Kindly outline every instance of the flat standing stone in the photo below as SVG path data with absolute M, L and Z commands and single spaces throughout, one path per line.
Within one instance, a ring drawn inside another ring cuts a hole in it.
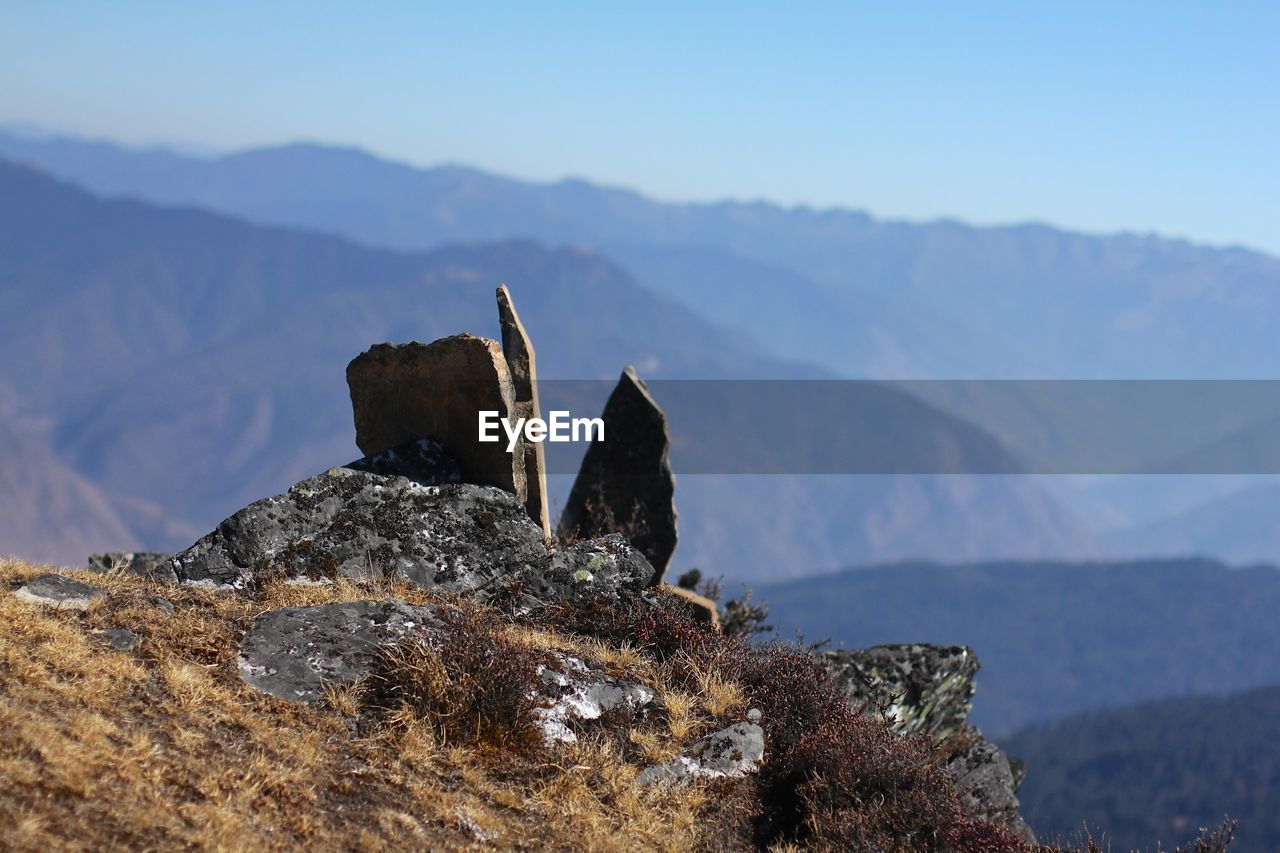
M 528 419 L 541 417 L 537 386 L 536 355 L 530 339 L 516 311 L 510 294 L 505 285 L 499 285 L 497 293 L 503 352 L 512 379 L 516 416 Z M 541 442 L 522 442 L 516 451 L 522 453 L 527 493 L 525 503 L 531 518 L 544 530 L 544 537 L 549 540 L 551 535 L 546 487 L 544 447 Z
M 59 609 L 87 610 L 94 601 L 105 597 L 105 591 L 60 574 L 48 573 L 40 575 L 14 592 L 15 596 L 23 600 Z
M 604 408 L 605 439 L 589 445 L 557 528 L 562 539 L 587 539 L 611 533 L 620 533 L 645 555 L 655 572 L 650 584 L 661 582 L 677 544 L 677 515 L 673 500 L 675 479 L 668 460 L 670 439 L 664 414 L 632 367 L 627 366 Z
M 524 454 L 507 453 L 505 439 L 495 442 L 479 442 L 478 413 L 483 410 L 498 412 L 499 417 L 510 418 L 515 409 L 515 396 L 510 373 L 499 343 L 466 333 L 428 343 L 377 344 L 348 364 L 347 377 L 353 407 L 357 445 L 367 457 L 427 436 L 439 440 L 458 466 L 462 480 L 472 484 L 496 486 L 512 493 L 523 503 L 526 498 Z

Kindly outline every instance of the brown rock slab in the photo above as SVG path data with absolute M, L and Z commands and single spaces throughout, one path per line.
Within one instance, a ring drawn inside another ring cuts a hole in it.
M 506 440 L 487 443 L 478 440 L 478 413 L 483 410 L 497 411 L 502 418 L 513 418 L 516 396 L 506 360 L 497 342 L 465 333 L 428 343 L 378 344 L 354 359 L 346 369 L 353 407 L 357 446 L 368 457 L 413 440 L 432 437 L 440 441 L 457 464 L 463 482 L 496 486 L 515 494 L 522 503 L 526 498 L 524 455 L 506 452 Z
M 516 416 L 528 419 L 541 417 L 537 388 L 536 358 L 534 348 L 514 306 L 510 293 L 505 285 L 497 287 L 497 299 L 502 338 L 502 347 L 513 385 Z M 547 539 L 551 536 L 546 485 L 544 448 L 542 442 L 522 442 L 516 453 L 522 453 L 527 493 L 525 499 L 525 506 L 532 520 L 542 528 Z
M 626 368 L 603 410 L 604 440 L 590 444 L 557 527 L 562 540 L 587 539 L 619 532 L 644 554 L 656 571 L 650 584 L 660 583 L 677 544 L 677 515 L 673 500 L 675 479 L 668 460 L 670 442 L 665 416 L 631 366 Z

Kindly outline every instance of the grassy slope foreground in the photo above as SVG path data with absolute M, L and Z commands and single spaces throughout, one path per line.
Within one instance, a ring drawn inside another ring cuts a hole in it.
M 361 733 L 354 722 L 355 698 L 338 695 L 323 709 L 298 705 L 253 691 L 236 674 L 236 645 L 254 616 L 266 609 L 366 597 L 356 588 L 277 587 L 257 602 L 206 590 L 161 586 L 130 576 L 93 577 L 111 596 L 85 613 L 54 612 L 6 593 L 41 570 L 14 561 L 0 566 L 0 735 L 0 849 L 204 848 L 225 849 L 376 847 L 410 849 L 499 845 L 503 847 L 609 847 L 622 837 L 633 845 L 676 850 L 695 846 L 697 815 L 707 803 L 704 787 L 639 789 L 632 783 L 638 768 L 620 759 L 605 741 L 585 741 L 555 758 L 515 763 L 486 756 L 483 749 L 440 742 L 425 725 Z M 706 699 L 668 695 L 668 737 L 648 741 L 656 759 L 677 748 L 673 739 L 707 715 Z M 144 636 L 136 652 L 112 651 L 92 631 L 125 626 Z M 525 633 L 527 642 L 561 644 L 570 640 Z M 395 591 L 407 600 L 424 599 L 424 592 L 410 588 Z M 153 602 L 162 596 L 175 606 L 169 617 Z
M 473 846 L 527 849 L 737 849 L 1022 850 L 1011 831 L 965 815 L 945 763 L 945 747 L 923 736 L 898 737 L 884 724 L 857 713 L 806 650 L 782 646 L 752 647 L 697 624 L 662 597 L 642 605 L 586 601 L 542 611 L 536 620 L 508 615 L 500 608 L 394 583 L 272 584 L 239 593 L 161 584 L 121 572 L 83 577 L 107 593 L 83 611 L 51 610 L 8 593 L 47 570 L 8 560 L 0 563 L 0 815 L 0 849 L 347 849 L 453 849 Z M 402 642 L 382 648 L 380 668 L 362 682 L 329 690 L 324 701 L 307 707 L 253 691 L 241 680 L 237 655 L 241 637 L 256 617 L 272 609 L 393 596 L 450 616 L 447 647 Z M 533 724 L 535 665 L 557 649 L 619 678 L 646 685 L 657 694 L 659 711 L 645 716 L 619 714 L 577 724 L 573 746 L 547 747 Z M 695 780 L 685 786 L 637 785 L 639 770 L 677 757 L 693 742 L 735 720 L 756 717 L 748 709 L 760 710 L 767 749 L 756 776 Z M 111 649 L 102 630 L 127 628 L 142 638 L 133 650 Z

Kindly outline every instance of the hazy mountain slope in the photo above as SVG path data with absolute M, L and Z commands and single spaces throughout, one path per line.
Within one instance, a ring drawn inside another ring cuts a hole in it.
M 501 280 L 511 285 L 539 352 L 542 375 L 614 379 L 624 364 L 636 364 L 648 377 L 801 377 L 818 375 L 814 369 L 775 361 L 739 344 L 735 336 L 637 284 L 613 264 L 580 249 L 548 250 L 527 242 L 453 248 L 418 255 L 370 250 L 333 238 L 255 226 L 198 211 L 158 209 L 134 202 L 100 199 L 24 169 L 0 164 L 0 236 L 0 293 L 10 310 L 0 314 L 0 351 L 25 403 L 55 422 L 58 450 L 70 464 L 142 515 L 130 521 L 149 547 L 178 547 L 248 501 L 280 490 L 303 476 L 356 456 L 343 369 L 350 358 L 378 340 L 430 339 L 463 330 L 497 335 L 493 288 Z M 686 566 L 692 558 L 739 577 L 811 572 L 830 565 L 829 554 L 870 558 L 914 554 L 933 524 L 940 531 L 966 529 L 965 545 L 982 553 L 1037 552 L 1076 542 L 1073 520 L 1050 500 L 1014 487 L 990 489 L 978 515 L 949 489 L 908 490 L 853 483 L 816 503 L 813 516 L 799 517 L 781 510 L 803 486 L 703 499 L 693 490 L 679 493 Z M 993 453 L 990 439 L 927 407 L 912 404 L 924 427 L 952 437 L 962 453 Z M 867 537 L 848 520 L 903 516 L 908 511 L 922 536 Z M 763 540 L 792 543 L 785 567 L 756 552 Z M 159 506 L 166 516 L 147 515 L 144 508 Z M 794 519 L 791 529 L 774 523 L 785 516 Z M 718 542 L 714 553 L 693 543 Z
M 786 632 L 799 629 L 810 639 L 829 638 L 850 647 L 913 641 L 972 645 L 982 662 L 973 718 L 987 731 L 996 733 L 1086 710 L 1174 695 L 1221 692 L 1280 682 L 1280 660 L 1274 653 L 1280 634 L 1274 615 L 1280 604 L 1280 571 L 1271 567 L 1233 569 L 1211 560 L 1171 559 L 1108 563 L 1013 562 L 946 567 L 919 563 L 890 565 L 758 588 L 758 597 L 770 603 L 772 619 Z
M 1232 851 L 1273 851 L 1280 848 L 1280 759 L 1280 687 L 1269 687 L 1224 697 L 1178 698 L 1069 718 L 1057 723 L 1019 733 L 1001 742 L 1008 751 L 1026 761 L 1027 773 L 1019 795 L 1023 814 L 1042 839 L 1074 836 L 1085 822 L 1117 850 L 1129 850 L 1163 841 L 1167 848 L 1195 827 L 1215 825 L 1227 814 L 1241 822 Z
M 1268 320 L 1280 307 L 1280 260 L 1240 249 L 1217 249 L 1132 234 L 1098 238 L 1036 225 L 976 229 L 954 222 L 913 223 L 885 222 L 856 211 L 785 209 L 766 203 L 662 204 L 633 193 L 571 180 L 549 185 L 529 184 L 458 167 L 417 169 L 381 160 L 361 151 L 302 144 L 255 150 L 209 160 L 2 134 L 0 152 L 33 161 L 98 191 L 131 194 L 163 202 L 190 202 L 269 223 L 297 225 L 343 234 L 373 244 L 419 249 L 449 241 L 529 236 L 546 241 L 660 247 L 711 247 L 801 273 L 841 294 L 869 293 L 901 307 L 926 306 L 930 315 L 953 323 L 951 334 L 976 361 L 957 365 L 931 358 L 922 366 L 935 375 L 1186 378 L 1192 376 L 1267 377 L 1275 374 L 1280 358 Z M 932 355 L 914 323 L 887 330 L 894 349 Z M 840 371 L 863 373 L 871 367 L 854 348 L 847 362 L 832 363 Z M 814 304 L 814 327 L 820 327 L 820 306 Z
M 1129 554 L 1210 554 L 1234 561 L 1280 561 L 1280 484 L 1252 486 L 1143 526 L 1118 531 L 1106 536 L 1106 542 L 1115 552 Z
M 702 246 L 644 245 L 613 242 L 602 244 L 602 251 L 630 271 L 646 287 L 672 296 L 697 312 L 749 333 L 753 339 L 782 356 L 820 363 L 861 376 L 922 378 L 941 373 L 958 375 L 978 372 L 981 365 L 995 363 L 1003 356 L 996 342 L 973 335 L 955 317 L 942 317 L 925 304 L 893 294 L 879 294 L 854 285 L 832 287 L 777 263 L 759 261 L 725 249 Z
M 64 464 L 38 436 L 14 423 L 0 413 L 0 555 L 21 554 L 33 560 L 54 563 L 81 563 L 90 550 L 112 541 L 126 550 L 137 542 L 135 536 L 121 517 L 115 499 Z

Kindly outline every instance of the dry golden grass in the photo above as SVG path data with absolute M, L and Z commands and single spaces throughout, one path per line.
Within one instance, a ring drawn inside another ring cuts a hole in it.
M 561 649 L 655 688 L 668 709 L 659 721 L 615 736 L 606 731 L 583 736 L 575 748 L 516 759 L 487 749 L 437 744 L 429 728 L 408 718 L 377 728 L 359 721 L 361 686 L 333 687 L 326 707 L 299 706 L 252 691 L 239 679 L 235 652 L 243 632 L 257 614 L 276 608 L 395 595 L 420 604 L 430 599 L 413 586 L 375 592 L 352 585 L 271 587 L 255 597 L 157 584 L 127 575 L 75 575 L 108 590 L 109 596 L 82 613 L 52 610 L 17 599 L 8 592 L 46 569 L 0 560 L 0 816 L 0 849 L 155 849 L 262 850 L 285 849 L 690 849 L 724 842 L 699 836 L 700 818 L 713 794 L 698 785 L 673 790 L 635 788 L 634 777 L 643 764 L 668 758 L 731 711 L 742 710 L 742 690 L 708 673 L 701 676 L 699 696 L 669 687 L 668 672 L 630 649 L 523 628 L 509 627 L 511 639 L 545 649 Z M 110 650 L 93 631 L 127 627 L 144 638 L 133 653 Z M 175 607 L 171 617 L 155 604 L 162 597 Z

